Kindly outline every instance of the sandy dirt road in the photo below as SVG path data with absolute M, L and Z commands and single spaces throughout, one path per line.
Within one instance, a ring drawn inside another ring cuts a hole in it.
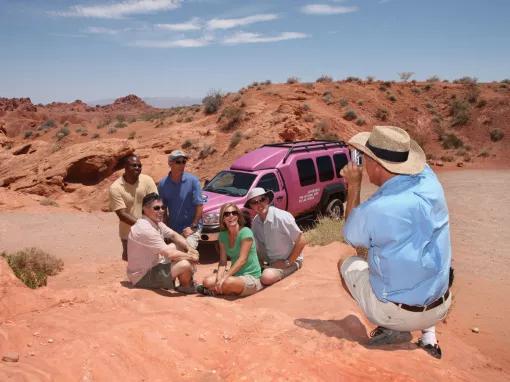
M 12 251 L 27 246 L 37 246 L 65 259 L 65 271 L 50 280 L 47 287 L 17 296 L 15 292 L 1 297 L 13 305 L 12 309 L 0 313 L 0 355 L 11 350 L 20 354 L 19 363 L 0 363 L 0 380 L 18 381 L 189 380 L 209 381 L 270 380 L 411 380 L 510 380 L 510 331 L 505 319 L 510 313 L 510 247 L 510 170 L 468 170 L 440 172 L 450 208 L 456 278 L 454 307 L 446 322 L 438 325 L 438 335 L 445 355 L 439 362 L 410 344 L 374 350 L 364 347 L 371 326 L 341 288 L 335 267 L 341 243 L 305 249 L 305 267 L 293 276 L 249 298 L 234 301 L 130 289 L 125 282 L 125 266 L 120 260 L 120 244 L 117 238 L 116 218 L 113 214 L 68 212 L 57 209 L 24 209 L 0 213 L 0 250 Z M 214 264 L 200 265 L 199 276 L 204 275 Z M 470 330 L 475 326 L 481 329 L 477 335 Z

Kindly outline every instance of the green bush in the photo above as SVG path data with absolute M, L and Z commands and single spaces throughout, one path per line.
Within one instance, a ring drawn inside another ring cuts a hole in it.
M 389 95 L 388 98 L 391 102 L 396 102 L 397 100 L 397 98 L 393 95 Z
M 329 105 L 333 103 L 334 101 L 334 99 L 332 93 L 329 91 L 327 91 L 323 93 L 322 99 L 325 103 Z
M 344 98 L 342 98 L 339 102 L 340 106 L 343 107 L 347 106 L 348 104 L 348 100 Z
M 49 119 L 44 122 L 44 123 L 39 126 L 38 130 L 47 130 L 56 127 L 56 124 L 54 120 L 50 119 Z
M 199 159 L 204 159 L 216 152 L 216 150 L 212 145 L 206 144 L 199 153 L 198 158 Z
M 182 143 L 181 147 L 182 149 L 186 149 L 192 147 L 193 145 L 193 141 L 191 139 L 187 139 Z
M 208 93 L 208 94 L 202 101 L 203 107 L 204 105 L 204 110 L 205 114 L 212 114 L 218 111 L 222 103 L 223 99 L 222 94 L 219 90 L 213 90 Z
M 453 80 L 453 83 L 460 84 L 476 84 L 478 80 L 476 77 L 473 77 L 466 76 Z
M 47 284 L 47 277 L 55 275 L 62 271 L 64 264 L 62 260 L 45 252 L 38 248 L 33 247 L 23 249 L 12 254 L 2 253 L 1 256 L 5 258 L 8 264 L 12 269 L 14 273 L 24 284 L 33 289 L 43 286 Z
M 427 81 L 426 82 L 432 83 L 441 81 L 440 80 L 440 78 L 436 75 L 434 75 L 425 80 Z
M 24 138 L 26 139 L 32 136 L 33 135 L 33 131 L 31 130 L 26 130 L 24 133 Z
M 345 82 L 359 82 L 361 81 L 360 78 L 353 76 L 348 76 L 345 80 Z
M 122 121 L 119 121 L 113 126 L 117 129 L 121 129 L 126 127 L 127 125 L 126 123 Z
M 287 78 L 287 84 L 294 84 L 299 82 L 299 78 L 294 76 Z
M 332 131 L 330 125 L 324 120 L 322 120 L 317 123 L 314 126 L 313 134 L 313 138 L 316 140 L 339 140 L 339 136 L 335 133 L 337 132 Z
M 504 136 L 504 132 L 497 128 L 490 131 L 490 137 L 491 141 L 496 142 L 502 140 Z
M 363 118 L 358 118 L 355 123 L 357 124 L 355 125 L 361 126 L 365 125 L 366 122 L 365 121 Z

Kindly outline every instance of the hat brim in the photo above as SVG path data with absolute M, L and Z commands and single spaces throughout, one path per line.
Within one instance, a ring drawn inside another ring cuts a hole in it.
M 258 195 L 253 197 L 249 199 L 245 202 L 244 207 L 247 208 L 251 209 L 250 204 L 250 200 L 251 200 L 257 197 L 263 196 L 267 196 L 269 200 L 269 204 L 273 201 L 274 197 L 274 194 L 272 190 L 268 190 L 263 194 Z
M 410 149 L 408 159 L 404 162 L 393 162 L 382 159 L 376 156 L 366 145 L 367 142 L 371 133 L 369 132 L 362 132 L 353 136 L 348 142 L 348 144 L 359 150 L 380 164 L 387 170 L 393 173 L 408 175 L 414 175 L 419 173 L 424 169 L 426 162 L 426 155 L 420 146 L 413 140 L 410 141 Z

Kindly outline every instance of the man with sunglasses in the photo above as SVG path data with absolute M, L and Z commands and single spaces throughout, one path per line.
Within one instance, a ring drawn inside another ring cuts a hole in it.
M 202 190 L 198 178 L 191 174 L 184 171 L 189 156 L 181 150 L 173 150 L 168 157 L 168 162 L 170 169 L 169 175 L 160 180 L 158 187 L 160 195 L 167 210 L 166 225 L 186 238 L 186 240 L 191 247 L 196 249 L 199 241 L 201 228 L 200 225 L 203 208 Z
M 256 187 L 248 193 L 245 207 L 251 209 L 257 213 L 252 222 L 252 229 L 256 241 L 257 251 L 260 260 L 268 265 L 263 271 L 261 278 L 261 283 L 266 286 L 272 285 L 293 273 L 301 267 L 303 260 L 301 253 L 306 244 L 303 234 L 297 225 L 293 216 L 288 212 L 277 208 L 271 205 L 274 195 L 271 190 L 266 191 L 262 188 Z
M 165 209 L 158 193 L 150 193 L 143 198 L 143 215 L 131 228 L 128 238 L 128 260 L 127 275 L 134 287 L 150 289 L 175 289 L 180 292 L 190 294 L 195 293 L 195 288 L 193 284 L 193 274 L 194 266 L 198 261 L 198 252 L 190 247 L 182 236 L 169 228 L 163 223 Z M 179 286 L 175 288 L 174 281 L 179 278 Z M 165 239 L 172 243 L 166 244 Z
M 127 240 L 130 229 L 142 215 L 142 201 L 145 196 L 150 193 L 157 192 L 157 188 L 153 179 L 147 175 L 141 174 L 142 165 L 138 155 L 132 154 L 124 159 L 124 174 L 112 183 L 109 190 L 110 210 L 115 212 L 119 219 L 119 234 L 123 249 L 122 256 L 122 260 L 128 261 L 127 244 Z

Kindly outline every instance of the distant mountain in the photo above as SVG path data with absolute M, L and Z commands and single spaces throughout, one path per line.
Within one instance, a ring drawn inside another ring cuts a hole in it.
M 178 106 L 187 106 L 201 103 L 201 98 L 185 97 L 142 97 L 143 101 L 147 103 L 148 105 L 159 108 L 168 108 Z M 91 106 L 100 105 L 108 105 L 113 103 L 116 100 L 112 98 L 110 99 L 103 99 L 91 101 L 87 101 L 87 104 Z

